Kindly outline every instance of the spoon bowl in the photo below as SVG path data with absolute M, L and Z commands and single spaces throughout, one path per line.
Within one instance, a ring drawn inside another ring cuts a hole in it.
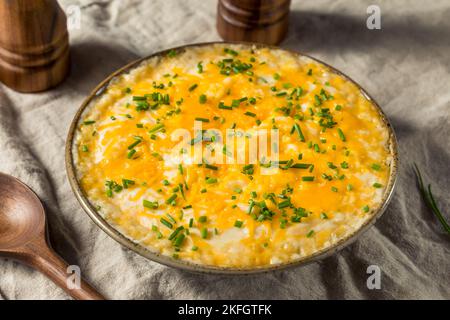
M 47 235 L 46 220 L 45 210 L 41 202 L 35 193 L 26 185 L 14 177 L 0 173 L 0 256 L 2 256 L 20 261 L 42 272 L 74 298 L 79 299 L 99 300 L 104 299 L 98 292 L 82 279 L 79 279 L 79 285 L 71 286 L 68 280 L 71 275 L 67 273 L 68 264 L 54 252 L 50 245 Z
M 37 196 L 25 185 L 18 180 L 10 176 L 0 173 L 0 250 L 10 249 L 24 245 L 31 240 L 39 236 L 39 231 L 45 228 L 45 215 L 43 206 Z

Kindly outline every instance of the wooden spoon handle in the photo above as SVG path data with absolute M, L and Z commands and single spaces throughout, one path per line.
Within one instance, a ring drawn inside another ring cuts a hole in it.
M 31 265 L 43 273 L 76 300 L 104 300 L 105 298 L 99 293 L 88 283 L 80 277 L 80 284 L 79 288 L 69 288 L 69 276 L 75 276 L 67 273 L 69 264 L 66 262 L 48 246 L 43 246 L 39 244 L 29 244 L 28 248 L 34 251 L 34 258 L 30 262 Z

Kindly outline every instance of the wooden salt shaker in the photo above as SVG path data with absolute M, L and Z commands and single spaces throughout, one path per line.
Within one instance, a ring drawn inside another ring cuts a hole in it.
M 220 35 L 224 40 L 231 41 L 242 41 L 257 42 L 269 44 L 277 44 L 281 42 L 287 34 L 289 19 L 290 0 L 218 0 L 217 23 L 217 28 Z
M 0 0 L 0 81 L 18 92 L 36 92 L 48 89 L 57 85 L 66 77 L 69 67 L 69 46 L 66 17 L 56 0 Z

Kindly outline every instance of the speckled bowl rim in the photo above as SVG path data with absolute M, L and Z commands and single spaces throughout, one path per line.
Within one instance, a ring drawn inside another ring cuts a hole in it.
M 263 44 L 247 42 L 206 42 L 180 46 L 164 50 L 130 63 L 114 72 L 99 84 L 84 101 L 73 118 L 66 142 L 65 155 L 67 175 L 72 189 L 81 206 L 91 219 L 107 234 L 122 245 L 146 258 L 164 265 L 192 272 L 197 272 L 215 274 L 244 275 L 268 272 L 288 268 L 302 266 L 325 258 L 339 251 L 353 242 L 378 220 L 385 211 L 393 195 L 398 173 L 398 153 L 396 135 L 387 117 L 375 100 L 357 83 L 348 76 L 331 66 L 315 58 L 297 51 L 277 47 Z M 172 50 L 181 52 L 188 48 L 216 45 L 216 44 L 231 45 L 240 45 L 259 48 L 277 49 L 282 50 L 294 55 L 306 57 L 326 66 L 335 73 L 343 77 L 357 86 L 364 96 L 376 107 L 381 118 L 389 132 L 389 146 L 392 158 L 388 183 L 380 206 L 372 211 L 372 216 L 368 219 L 355 231 L 328 247 L 307 256 L 284 263 L 244 268 L 236 268 L 197 264 L 192 262 L 176 259 L 153 251 L 133 241 L 112 226 L 99 214 L 82 189 L 77 178 L 73 152 L 75 151 L 74 137 L 82 114 L 92 101 L 102 95 L 112 80 L 121 75 L 129 72 L 145 61 L 158 56 L 162 57 Z

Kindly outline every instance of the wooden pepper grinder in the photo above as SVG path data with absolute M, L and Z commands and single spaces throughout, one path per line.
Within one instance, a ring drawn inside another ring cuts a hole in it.
M 233 41 L 242 41 L 259 42 L 269 44 L 278 44 L 283 40 L 287 33 L 289 18 L 290 0 L 219 0 L 218 4 L 217 21 L 217 28 L 219 33 L 224 40 Z
M 22 92 L 36 92 L 48 89 L 57 85 L 66 77 L 69 67 L 69 46 L 66 17 L 56 0 L 0 0 L 0 81 L 15 90 Z

